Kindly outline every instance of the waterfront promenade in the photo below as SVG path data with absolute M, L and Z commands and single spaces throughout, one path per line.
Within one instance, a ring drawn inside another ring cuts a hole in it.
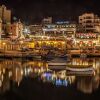
M 16 57 L 14 58 L 19 57 L 17 58 L 24 57 L 41 57 L 41 54 L 36 54 L 35 52 L 31 51 L 24 52 L 18 51 L 5 51 L 0 53 L 0 57 Z
M 43 54 L 44 55 L 42 52 L 28 51 L 23 52 L 21 51 L 3 51 L 1 52 L 0 53 L 0 57 L 19 57 L 17 58 L 24 57 L 30 57 L 35 58 L 33 57 L 38 58 L 42 58 Z M 100 52 L 85 52 L 85 53 L 80 50 L 76 51 L 74 50 L 70 50 L 67 54 L 73 57 L 75 56 L 76 57 L 86 56 L 87 57 L 100 57 Z M 44 52 L 45 52 L 45 51 L 44 50 Z

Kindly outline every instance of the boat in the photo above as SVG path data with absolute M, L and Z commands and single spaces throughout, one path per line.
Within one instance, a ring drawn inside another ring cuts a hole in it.
M 61 58 L 62 59 L 67 60 L 68 56 L 69 55 L 58 55 L 57 57 Z
M 60 58 L 56 58 L 50 61 L 48 61 L 48 67 L 49 69 L 53 69 L 64 70 L 66 68 L 67 62 L 67 61 Z
M 53 52 L 49 51 L 47 54 L 43 55 L 42 54 L 42 59 L 49 60 L 50 60 L 54 58 L 55 58 L 55 54 Z
M 66 75 L 71 76 L 91 76 L 95 74 L 95 72 L 93 71 L 82 71 L 84 72 L 80 71 L 66 71 Z
M 67 65 L 66 70 L 72 72 L 77 72 L 81 73 L 88 72 L 94 72 L 95 71 L 92 65 Z

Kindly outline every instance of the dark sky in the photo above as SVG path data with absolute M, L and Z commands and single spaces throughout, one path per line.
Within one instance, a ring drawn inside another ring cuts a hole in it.
M 29 22 L 31 23 L 36 22 L 40 22 L 40 21 L 43 17 L 52 16 L 53 16 L 54 20 L 66 19 L 69 20 L 74 20 L 78 19 L 78 16 L 82 14 L 84 12 L 94 12 L 96 14 L 100 15 L 100 0 L 0 0 L 0 4 L 5 4 L 8 8 L 12 10 L 12 14 L 18 18 L 19 18 L 23 21 L 27 23 Z

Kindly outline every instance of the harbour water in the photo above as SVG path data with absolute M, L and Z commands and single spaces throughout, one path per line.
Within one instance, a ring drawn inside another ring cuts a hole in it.
M 80 100 L 99 100 L 96 98 L 100 98 L 100 58 L 72 58 L 70 62 L 65 61 L 69 64 L 74 65 L 92 65 L 95 70 L 95 73 L 91 75 L 91 74 L 73 74 L 66 73 L 66 71 L 64 70 L 57 71 L 53 70 L 49 70 L 48 65 L 46 61 L 36 60 L 18 59 L 0 59 L 0 100 L 35 100 L 33 99 L 39 100 L 43 99 L 44 100 L 71 100 L 75 99 Z

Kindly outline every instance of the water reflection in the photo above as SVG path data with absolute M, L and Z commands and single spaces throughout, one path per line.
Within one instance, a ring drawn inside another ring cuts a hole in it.
M 73 73 L 69 73 L 65 71 L 61 71 L 57 72 L 53 71 L 52 73 L 50 72 L 46 72 L 42 74 L 42 79 L 45 83 L 46 80 L 46 82 L 50 82 L 58 86 L 67 86 L 75 84 L 76 88 L 80 91 L 84 93 L 91 93 L 99 88 L 100 82 L 100 59 L 96 58 L 91 58 L 83 59 L 77 58 L 73 58 L 71 62 L 68 62 L 68 64 L 77 65 L 93 65 L 93 66 L 95 70 L 95 74 L 91 75 L 92 74 L 82 74 L 78 75 L 80 74 L 77 75 L 76 73 L 71 74 Z
M 57 86 L 68 86 L 66 85 L 70 84 L 74 83 L 75 79 L 75 76 L 68 76 L 66 75 L 66 71 L 57 72 L 53 71 L 54 72 L 46 72 L 41 75 L 41 79 L 45 82 L 51 82 Z
M 19 85 L 23 77 L 26 76 L 30 75 L 32 73 L 37 73 L 37 75 L 38 75 L 43 72 L 47 70 L 47 64 L 45 62 L 41 61 L 26 61 L 28 60 L 23 61 L 14 59 L 16 60 L 2 60 L 1 58 L 0 63 L 0 91 L 3 92 L 4 92 L 10 89 L 10 80 L 14 80 L 12 81 L 15 82 Z
M 1 59 L 0 62 L 0 92 L 2 93 L 10 89 L 11 87 L 11 80 L 17 83 L 17 86 L 19 86 L 21 81 L 24 76 L 29 76 L 33 77 L 38 76 L 42 79 L 43 82 L 49 82 L 57 86 L 66 86 L 66 87 L 70 86 L 75 85 L 76 88 L 80 91 L 84 93 L 91 93 L 99 88 L 100 82 L 100 59 L 98 58 L 88 59 L 73 58 L 71 62 L 67 62 L 70 64 L 77 65 L 87 65 L 92 64 L 95 69 L 95 75 L 78 75 L 72 74 L 74 75 L 67 74 L 65 70 L 59 71 L 53 71 L 49 70 L 46 62 L 44 61 L 38 61 L 32 60 L 34 61 L 18 59 L 8 60 Z
M 95 75 L 97 76 L 83 76 L 79 77 L 81 76 L 76 76 L 76 79 L 77 89 L 85 93 L 91 93 L 95 90 L 99 88 L 99 83 L 100 79 L 99 81 L 99 76 Z

